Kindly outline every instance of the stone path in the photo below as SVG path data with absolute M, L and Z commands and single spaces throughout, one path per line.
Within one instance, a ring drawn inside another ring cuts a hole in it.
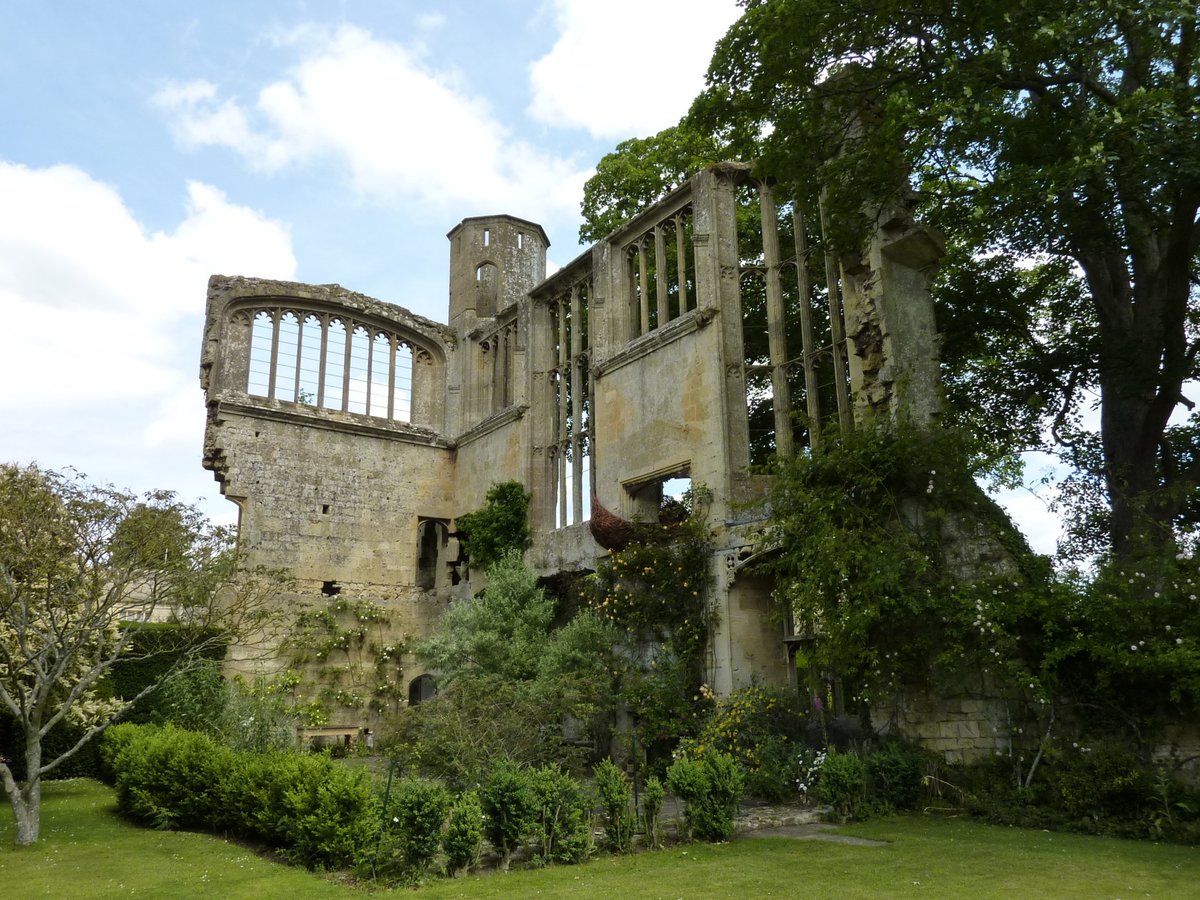
M 860 846 L 884 846 L 886 842 L 872 840 L 833 833 L 836 826 L 820 821 L 827 810 L 822 808 L 775 806 L 744 806 L 735 820 L 734 832 L 736 836 L 753 838 L 770 837 L 784 837 L 800 840 L 812 840 Z

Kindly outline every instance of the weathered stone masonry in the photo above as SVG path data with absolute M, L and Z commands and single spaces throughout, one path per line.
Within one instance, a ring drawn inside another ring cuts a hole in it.
M 763 480 L 751 474 L 752 457 L 763 447 L 789 452 L 808 441 L 807 422 L 837 414 L 817 396 L 835 396 L 845 415 L 937 418 L 936 340 L 926 283 L 940 250 L 936 237 L 900 213 L 888 219 L 859 267 L 842 275 L 845 315 L 834 291 L 832 309 L 810 309 L 803 237 L 781 248 L 776 226 L 799 213 L 778 207 L 770 185 L 754 181 L 747 166 L 724 163 L 700 174 L 546 279 L 547 237 L 539 225 L 507 215 L 467 218 L 450 232 L 449 326 L 340 288 L 215 275 L 210 281 L 201 373 L 208 409 L 204 462 L 240 509 L 241 542 L 254 563 L 292 570 L 303 598 L 318 599 L 329 586 L 388 606 L 401 633 L 427 633 L 451 597 L 469 592 L 453 535 L 454 518 L 479 507 L 492 483 L 517 478 L 531 494 L 532 564 L 543 575 L 591 570 L 604 551 L 587 530 L 592 501 L 625 518 L 655 519 L 665 483 L 684 478 L 710 489 L 712 603 L 719 624 L 708 653 L 709 683 L 721 694 L 760 680 L 783 683 L 793 677 L 786 617 L 773 614 L 770 582 L 744 570 L 762 521 Z M 738 239 L 737 210 L 747 203 L 760 207 L 763 228 L 752 246 Z M 415 660 L 408 660 L 407 680 L 424 674 Z

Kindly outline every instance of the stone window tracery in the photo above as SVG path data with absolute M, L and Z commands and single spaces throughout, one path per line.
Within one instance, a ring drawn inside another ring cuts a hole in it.
M 591 291 L 590 274 L 549 301 L 552 341 L 552 357 L 548 371 L 555 413 L 553 421 L 553 441 L 548 449 L 553 465 L 556 528 L 582 523 L 590 516 L 592 475 L 591 468 L 592 433 L 591 410 L 592 385 L 589 363 L 590 342 L 588 309 Z
M 631 324 L 631 338 L 646 334 L 665 325 L 695 307 L 695 255 L 692 243 L 692 206 L 686 204 L 655 224 L 652 228 L 623 245 L 628 284 L 629 320 Z
M 413 422 L 416 360 L 428 357 L 428 353 L 395 332 L 338 314 L 276 307 L 252 310 L 247 385 L 247 392 L 253 396 L 401 422 Z

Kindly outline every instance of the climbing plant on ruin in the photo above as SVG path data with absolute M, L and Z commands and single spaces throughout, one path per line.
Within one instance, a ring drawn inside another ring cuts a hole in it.
M 711 495 L 703 485 L 696 485 L 684 496 L 685 518 L 676 524 L 644 523 L 634 525 L 632 539 L 624 548 L 613 551 L 582 584 L 581 597 L 593 611 L 623 633 L 629 652 L 619 658 L 614 671 L 622 696 L 637 720 L 642 742 L 649 755 L 663 761 L 681 737 L 696 731 L 711 705 L 712 694 L 704 683 L 704 662 L 715 618 L 707 597 L 712 579 L 709 566 L 710 541 L 704 513 Z
M 290 668 L 278 678 L 277 689 L 289 691 L 295 700 L 297 714 L 313 725 L 328 724 L 342 709 L 360 714 L 368 710 L 376 713 L 396 710 L 404 699 L 402 655 L 408 650 L 407 638 L 393 636 L 391 627 L 392 614 L 380 604 L 364 599 L 351 599 L 338 596 L 322 606 L 304 611 L 298 616 L 296 628 L 286 645 Z
M 456 518 L 456 530 L 464 542 L 469 561 L 474 568 L 482 570 L 497 562 L 511 551 L 522 551 L 528 546 L 530 538 L 528 519 L 529 496 L 520 481 L 511 480 L 493 484 L 486 494 L 484 507 Z

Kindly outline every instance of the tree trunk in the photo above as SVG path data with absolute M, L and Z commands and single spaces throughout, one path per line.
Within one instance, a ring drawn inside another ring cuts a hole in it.
M 40 833 L 40 816 L 41 782 L 40 778 L 20 787 L 12 801 L 17 830 L 16 842 L 17 846 L 28 846 L 37 841 Z
M 1101 421 L 1105 483 L 1111 506 L 1110 544 L 1117 557 L 1129 557 L 1145 552 L 1158 553 L 1170 547 L 1174 541 L 1173 520 L 1179 507 L 1178 492 L 1173 490 L 1160 459 L 1162 438 L 1182 387 L 1185 370 L 1181 353 L 1173 348 L 1174 331 L 1183 329 L 1173 323 L 1172 308 L 1186 305 L 1186 284 L 1181 296 L 1172 296 L 1179 292 L 1138 285 L 1124 317 L 1106 317 L 1101 304 L 1101 349 L 1100 353 Z
M 38 840 L 40 831 L 41 773 L 42 751 L 39 729 L 36 724 L 25 722 L 26 738 L 25 758 L 26 766 L 26 780 L 18 785 L 9 767 L 0 762 L 0 776 L 14 814 L 17 829 L 16 846 L 29 846 Z

